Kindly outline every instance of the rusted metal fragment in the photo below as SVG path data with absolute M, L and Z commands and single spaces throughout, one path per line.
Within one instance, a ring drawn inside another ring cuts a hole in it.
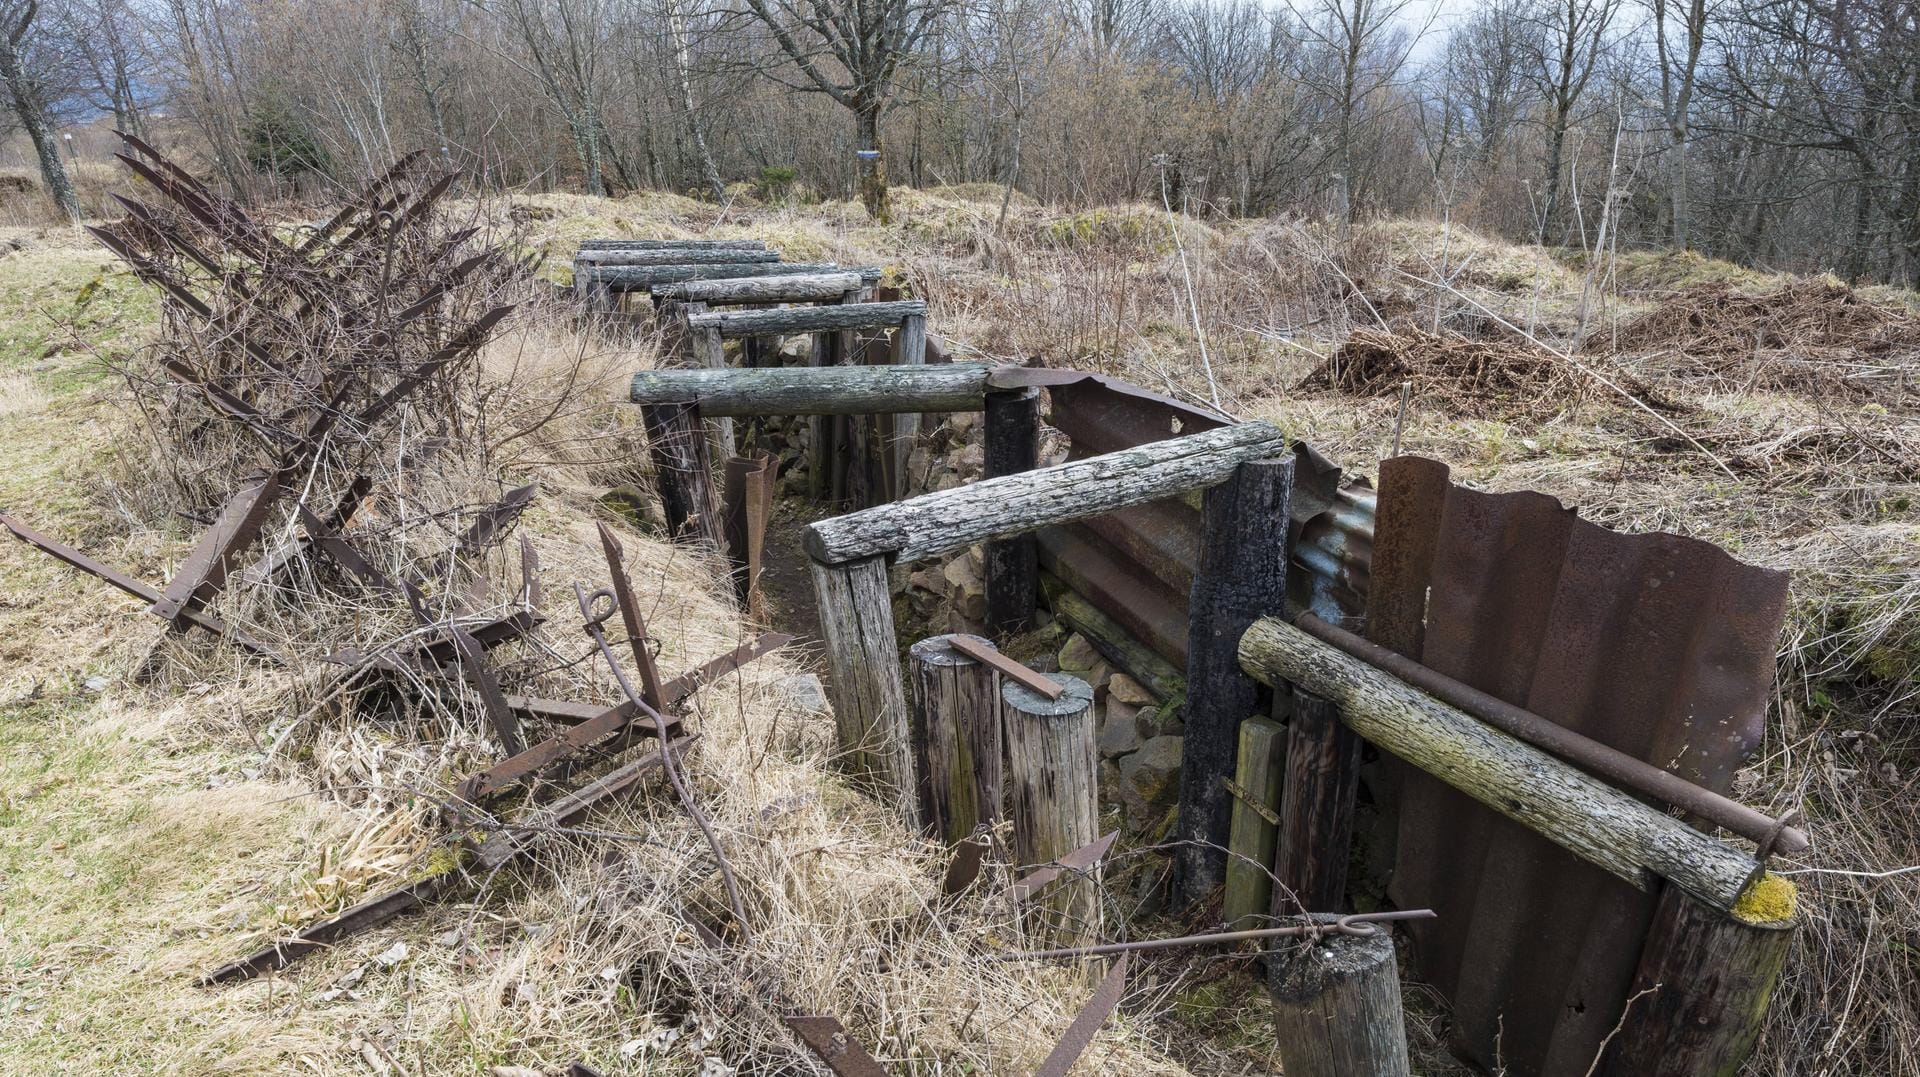
M 184 611 L 201 609 L 223 586 L 236 558 L 250 548 L 258 538 L 267 514 L 279 497 L 283 477 L 277 470 L 255 480 L 231 498 L 214 525 L 204 532 L 163 593 L 162 598 L 150 607 L 151 612 L 170 622 L 178 621 Z
M 462 781 L 459 789 L 463 798 L 475 802 L 497 793 L 551 765 L 619 735 L 638 730 L 648 735 L 657 735 L 656 724 L 630 703 L 606 707 L 508 696 L 507 704 L 517 710 L 581 723 Z M 660 690 L 668 707 L 678 702 L 698 688 L 791 641 L 793 637 L 780 633 L 766 633 L 756 640 L 663 684 Z
M 537 491 L 537 485 L 530 484 L 510 491 L 498 502 L 480 511 L 471 525 L 455 539 L 454 548 L 456 554 L 471 554 L 494 544 L 510 529 L 531 503 Z
M 966 891 L 978 879 L 989 844 L 989 827 L 985 824 L 978 824 L 971 835 L 954 846 L 951 859 L 942 884 L 943 895 L 951 897 Z
M 488 664 L 484 651 L 474 639 L 456 623 L 449 623 L 448 633 L 457 655 L 457 664 L 462 675 L 480 697 L 489 721 L 508 756 L 520 753 L 525 747 L 517 719 L 508 705 L 497 678 Z
M 768 452 L 749 458 L 734 458 L 727 461 L 722 512 L 724 533 L 736 597 L 750 612 L 756 606 L 766 530 L 772 513 L 778 459 Z
M 666 706 L 661 684 L 643 618 L 633 597 L 623 562 L 623 549 L 609 527 L 602 522 L 597 528 L 612 581 L 612 594 L 622 617 L 624 629 L 642 679 L 642 700 L 657 710 Z
M 790 1015 L 783 1021 L 821 1061 L 838 1077 L 886 1077 L 887 1073 L 865 1048 L 851 1037 L 837 1018 L 829 1015 Z
M 1726 793 L 1734 771 L 1760 740 L 1786 597 L 1785 574 L 1742 564 L 1707 543 L 1666 534 L 1623 535 L 1590 523 L 1538 493 L 1485 494 L 1450 485 L 1444 464 L 1402 456 L 1383 464 L 1371 609 L 1380 611 L 1369 635 L 1440 673 L 1713 791 Z M 1457 1046 L 1474 1059 L 1518 1073 L 1584 1072 L 1622 1012 L 1655 900 L 1423 774 L 1398 766 L 1400 828 L 1391 895 L 1400 906 L 1431 905 L 1441 919 L 1412 929 L 1418 969 L 1453 1003 Z
M 555 830 L 574 825 L 596 808 L 634 789 L 654 769 L 662 767 L 665 759 L 661 746 L 656 745 L 645 755 L 621 766 L 580 788 L 539 809 L 529 817 L 499 829 L 475 847 L 473 860 L 476 870 L 488 872 L 497 870 L 538 845 Z M 689 734 L 665 743 L 665 749 L 682 754 L 698 738 Z
M 1023 901 L 1065 873 L 1089 871 L 1099 863 L 1115 842 L 1119 831 L 1113 831 L 1094 841 L 1028 873 L 1008 884 L 1006 894 L 1015 901 Z
M 0 512 L 0 524 L 16 537 L 66 564 L 96 577 L 129 595 L 152 604 L 162 600 L 164 594 L 158 589 L 92 558 L 74 548 L 45 536 L 9 515 Z M 250 653 L 284 662 L 285 658 L 273 647 L 236 631 L 215 615 L 203 610 L 183 610 L 177 619 L 221 636 Z
M 1074 1019 L 1060 1040 L 1035 1072 L 1034 1077 L 1065 1077 L 1092 1042 L 1099 1029 L 1118 1007 L 1123 995 L 1131 958 L 1131 954 L 1123 954 L 1116 960 L 1091 997 Z
M 359 904 L 334 917 L 306 928 L 292 938 L 265 948 L 241 960 L 204 975 L 200 984 L 209 985 L 239 981 L 283 968 L 312 951 L 372 929 L 426 903 L 436 900 L 459 881 L 459 871 L 451 870 L 427 878 Z

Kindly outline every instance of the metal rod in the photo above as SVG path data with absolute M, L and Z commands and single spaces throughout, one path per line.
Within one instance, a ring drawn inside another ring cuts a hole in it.
M 1207 945 L 1221 945 L 1274 938 L 1313 936 L 1334 933 L 1364 937 L 1375 933 L 1374 923 L 1431 919 L 1438 917 L 1430 908 L 1343 916 L 1331 924 L 1303 924 L 1281 927 L 1203 934 L 1163 939 L 1154 939 L 1037 951 L 989 955 L 987 960 L 998 962 L 1093 956 Z
M 1627 791 L 1648 796 L 1704 818 L 1754 842 L 1772 841 L 1776 850 L 1798 853 L 1810 847 L 1806 834 L 1763 813 L 1456 680 L 1310 614 L 1302 614 L 1295 625 L 1304 632 L 1508 734 L 1623 786 Z

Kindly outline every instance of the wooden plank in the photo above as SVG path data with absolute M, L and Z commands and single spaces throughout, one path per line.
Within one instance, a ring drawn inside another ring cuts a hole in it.
M 863 283 L 860 274 L 853 272 L 824 273 L 677 282 L 655 285 L 650 290 L 655 303 L 696 301 L 717 305 L 726 304 L 843 301 L 846 293 L 859 289 Z
M 1175 878 L 1176 892 L 1184 902 L 1199 903 L 1224 883 L 1232 801 L 1219 779 L 1234 772 L 1240 722 L 1259 714 L 1259 686 L 1240 666 L 1237 652 L 1241 635 L 1256 618 L 1285 612 L 1288 526 L 1294 461 L 1288 457 L 1241 462 L 1222 484 L 1208 490 L 1203 498 L 1201 539 L 1188 611 L 1187 695 L 1180 789 Z
M 765 241 L 750 239 L 694 239 L 686 240 L 664 239 L 603 238 L 582 241 L 578 249 L 583 251 L 628 249 L 639 250 L 682 249 L 721 249 L 754 250 L 765 249 Z
M 991 367 L 985 364 L 949 364 L 936 366 L 864 365 L 787 367 L 748 369 L 661 369 L 637 371 L 630 384 L 630 400 L 635 404 L 696 403 L 704 416 L 781 416 L 976 411 L 986 404 L 985 384 Z
M 1020 474 L 992 479 L 820 521 L 807 527 L 804 543 L 813 559 L 830 564 L 883 554 L 896 554 L 905 561 L 918 561 L 965 548 L 979 542 L 1026 533 L 1048 525 L 1069 522 L 1224 482 L 1241 463 L 1287 453 L 1287 438 L 1270 423 L 1250 422 L 1156 442 Z
M 851 772 L 867 781 L 881 798 L 899 812 L 911 829 L 919 826 L 912 743 L 885 559 L 877 557 L 834 565 L 810 564 L 829 665 L 831 694 L 842 762 Z
M 1668 879 L 1716 908 L 1731 909 L 1744 893 L 1758 866 L 1753 857 L 1718 841 L 1559 760 L 1413 688 L 1276 618 L 1265 618 L 1252 625 L 1240 642 L 1243 668 L 1267 685 L 1289 682 L 1332 701 L 1355 733 L 1640 889 L 1649 889 L 1655 877 Z
M 907 497 L 908 460 L 919 439 L 924 409 L 893 413 L 888 437 L 892 440 L 885 446 L 888 477 L 887 495 L 896 500 Z M 905 316 L 891 338 L 891 358 L 894 363 L 908 367 L 924 367 L 926 363 L 926 314 Z
M 777 252 L 768 250 L 705 248 L 662 248 L 656 249 L 604 248 L 578 251 L 574 260 L 577 265 L 618 266 L 737 265 L 745 264 L 774 263 L 782 260 Z
M 1042 674 L 998 651 L 991 643 L 972 636 L 956 636 L 951 639 L 951 646 L 972 658 L 995 669 L 1003 675 L 1049 700 L 1058 700 L 1065 691 L 1063 684 Z
M 1223 917 L 1230 930 L 1251 929 L 1262 925 L 1256 919 L 1267 915 L 1273 895 L 1271 872 L 1276 845 L 1286 740 L 1285 727 L 1267 718 L 1253 717 L 1242 723 L 1239 730 L 1239 751 L 1234 780 L 1230 834 Z
M 804 263 L 774 262 L 725 265 L 705 264 L 687 264 L 667 266 L 608 266 L 583 264 L 575 271 L 576 288 L 582 282 L 615 292 L 646 291 L 657 284 L 685 281 L 850 271 L 860 274 L 865 279 L 869 270 L 875 280 L 880 274 L 879 268 L 843 267 L 835 263 Z

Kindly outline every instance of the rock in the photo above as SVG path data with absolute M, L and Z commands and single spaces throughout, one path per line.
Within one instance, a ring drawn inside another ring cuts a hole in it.
M 800 713 L 808 715 L 820 715 L 829 713 L 830 707 L 822 682 L 816 674 L 798 674 L 777 679 L 773 685 L 774 690 L 784 695 Z
M 1102 759 L 1099 764 L 1096 794 L 1099 802 L 1105 804 L 1116 804 L 1121 803 L 1119 792 L 1122 784 L 1122 776 L 1119 763 L 1111 759 Z
M 1099 726 L 1097 744 L 1100 755 L 1104 758 L 1112 758 L 1129 754 L 1138 750 L 1143 742 L 1140 733 L 1130 714 L 1117 719 L 1111 715 Z
M 970 621 L 983 620 L 986 612 L 985 580 L 970 554 L 954 558 L 943 567 L 942 574 L 949 586 L 948 593 L 956 612 Z
M 1121 701 L 1117 696 L 1110 693 L 1103 705 L 1103 721 L 1108 722 L 1124 722 L 1139 728 L 1138 714 L 1143 710 L 1139 706 Z M 1152 733 L 1142 734 L 1142 739 L 1150 739 Z
M 1127 704 L 1138 706 L 1152 705 L 1156 700 L 1151 692 L 1133 678 L 1123 673 L 1114 673 L 1108 684 L 1108 690 L 1111 698 Z
M 494 1065 L 489 1072 L 491 1077 L 546 1077 L 543 1071 L 528 1067 L 509 1065 Z
M 1101 660 L 1099 655 L 1083 635 L 1076 633 L 1069 637 L 1059 653 L 1058 663 L 1061 670 L 1072 672 L 1084 670 L 1092 670 Z
M 107 678 L 100 676 L 95 676 L 84 679 L 83 688 L 88 692 L 97 694 L 106 691 L 111 683 Z
M 985 459 L 985 445 L 976 443 L 965 446 L 958 455 L 957 462 L 957 470 L 967 475 L 976 475 L 984 473 Z
M 1161 736 L 1184 736 L 1184 708 L 1180 703 L 1170 702 L 1157 709 L 1155 716 L 1156 728 Z
M 1173 806 L 1178 796 L 1183 741 L 1180 737 L 1160 736 L 1146 741 L 1139 750 L 1121 760 L 1121 799 L 1126 808 L 1129 826 L 1137 830 L 1151 826 Z
M 943 592 L 945 588 L 944 578 L 934 566 L 926 566 L 914 570 L 909 577 L 909 583 L 911 587 L 936 593 Z
M 957 412 L 951 414 L 947 422 L 954 434 L 956 441 L 965 439 L 977 424 L 979 413 L 971 412 Z
M 636 486 L 624 485 L 611 489 L 599 496 L 598 502 L 640 529 L 650 533 L 662 533 L 665 528 L 664 513 L 656 499 Z

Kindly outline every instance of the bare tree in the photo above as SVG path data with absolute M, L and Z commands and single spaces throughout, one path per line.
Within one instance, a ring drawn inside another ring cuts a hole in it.
M 34 147 L 45 187 L 61 212 L 70 220 L 79 220 L 80 210 L 71 180 L 60 158 L 51 118 L 55 94 L 54 77 L 61 62 L 55 43 L 37 31 L 36 18 L 41 12 L 36 0 L 0 0 L 0 82 L 4 82 L 13 113 Z
M 1333 128 L 1332 159 L 1336 218 L 1343 241 L 1347 237 L 1352 220 L 1357 162 L 1356 146 L 1370 117 L 1369 102 L 1395 83 L 1406 63 L 1416 36 L 1398 25 L 1411 0 L 1320 0 L 1301 17 L 1302 26 L 1325 54 L 1328 62 L 1313 69 L 1311 79 L 1331 105 Z
M 895 76 L 950 4 L 950 0 L 746 0 L 750 9 L 772 32 L 780 47 L 798 68 L 804 81 L 794 85 L 798 89 L 823 93 L 853 113 L 856 124 L 856 148 L 861 158 L 861 199 L 871 217 L 884 221 L 891 217 L 879 130 L 881 118 L 892 102 Z
M 1576 119 L 1576 109 L 1603 56 L 1607 33 L 1618 10 L 1618 0 L 1547 0 L 1535 17 L 1542 31 L 1532 42 L 1537 48 L 1531 74 L 1544 101 L 1547 147 L 1536 242 L 1544 245 L 1560 208 L 1567 136 Z
M 1652 11 L 1660 86 L 1660 99 L 1669 138 L 1670 170 L 1671 243 L 1682 250 L 1690 246 L 1689 230 L 1690 216 L 1688 156 L 1690 113 L 1707 25 L 1707 6 L 1705 0 L 1648 0 Z

